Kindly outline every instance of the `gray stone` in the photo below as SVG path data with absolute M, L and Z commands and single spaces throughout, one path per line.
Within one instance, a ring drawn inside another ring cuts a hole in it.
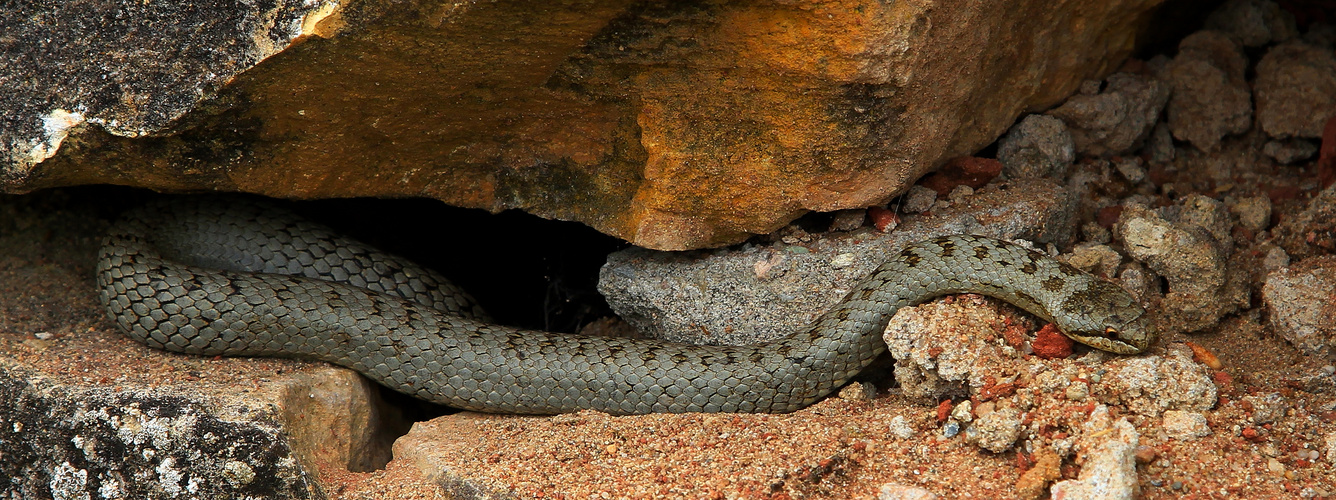
M 1031 179 L 983 186 L 964 202 L 930 215 L 908 216 L 894 232 L 882 233 L 866 228 L 850 233 L 827 234 L 802 245 L 775 243 L 763 245 L 747 244 L 734 248 L 686 254 L 632 248 L 611 254 L 600 273 L 599 289 L 619 316 L 650 336 L 670 341 L 703 344 L 744 345 L 767 341 L 801 330 L 892 254 L 906 245 L 938 235 L 964 233 L 1011 239 L 1023 238 L 1040 243 L 1068 242 L 1074 233 L 1074 199 L 1049 179 Z M 836 266 L 831 264 L 842 254 L 852 254 Z
M 1026 117 L 1008 131 L 999 141 L 998 159 L 1003 165 L 1004 174 L 1012 178 L 1045 177 L 1061 178 L 1075 157 L 1075 147 L 1071 136 L 1062 120 L 1048 115 L 1033 114 Z
M 965 440 L 995 453 L 1002 453 L 1013 445 L 1020 434 L 1022 423 L 1020 412 L 1014 408 L 1004 408 L 992 412 L 977 419 L 965 429 Z
M 1263 154 L 1273 159 L 1280 164 L 1292 164 L 1310 158 L 1316 154 L 1318 150 L 1317 146 L 1306 140 L 1300 139 L 1292 139 L 1288 140 L 1271 140 L 1264 144 L 1262 150 Z
M 1324 355 L 1336 353 L 1336 325 L 1331 320 L 1336 317 L 1336 256 L 1329 255 L 1310 258 L 1270 273 L 1267 277 L 1261 293 L 1263 301 L 1270 313 L 1270 323 L 1277 333 L 1301 351 L 1309 354 Z
M 1186 37 L 1179 45 L 1179 52 L 1165 67 L 1159 76 L 1168 81 L 1173 91 L 1167 107 L 1168 124 L 1175 139 L 1189 142 L 1203 151 L 1216 151 L 1223 136 L 1245 132 L 1252 123 L 1252 108 L 1249 87 L 1245 79 L 1247 60 L 1240 46 L 1225 34 L 1217 31 L 1203 30 Z
M 1141 145 L 1154 126 L 1161 111 L 1171 96 L 1168 86 L 1153 78 L 1125 73 L 1117 73 L 1107 77 L 1108 84 L 1104 91 L 1097 95 L 1077 95 L 1070 98 L 1059 107 L 1047 113 L 1066 122 L 1078 153 L 1094 156 L 1112 156 L 1126 153 Z
M 842 210 L 835 213 L 829 227 L 829 231 L 852 231 L 862 226 L 866 219 L 867 209 L 851 209 L 849 210 Z
M 1286 41 L 1298 36 L 1298 31 L 1293 14 L 1281 9 L 1277 3 L 1267 0 L 1228 0 L 1207 16 L 1205 28 L 1225 32 L 1246 47 L 1260 47 L 1273 43 Z
M 1330 50 L 1295 41 L 1272 47 L 1258 63 L 1254 82 L 1257 120 L 1262 130 L 1274 138 L 1283 139 L 1293 137 L 1319 138 L 1327 121 L 1336 115 L 1336 55 Z
M 1284 418 L 1288 408 L 1294 407 L 1292 403 L 1279 393 L 1275 392 L 1260 394 L 1252 394 L 1242 397 L 1241 401 L 1247 402 L 1251 407 L 1251 420 L 1254 424 L 1261 425 L 1274 423 Z
M 1228 198 L 1226 202 L 1230 212 L 1238 218 L 1240 226 L 1254 232 L 1262 231 L 1269 227 L 1272 213 L 1272 205 L 1269 197 L 1263 195 L 1240 198 L 1236 199 Z
M 937 199 L 937 193 L 932 189 L 916 184 L 904 195 L 903 210 L 906 213 L 922 213 L 930 210 Z

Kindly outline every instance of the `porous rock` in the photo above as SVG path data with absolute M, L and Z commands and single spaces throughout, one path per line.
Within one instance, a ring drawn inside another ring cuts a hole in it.
M 1336 253 L 1336 183 L 1309 199 L 1306 208 L 1294 216 L 1282 219 L 1275 229 L 1276 240 L 1292 259 L 1302 259 L 1312 256 Z
M 939 496 L 926 489 L 914 486 L 892 483 L 882 484 L 875 499 L 880 500 L 937 500 Z
M 1297 37 L 1298 31 L 1293 14 L 1281 9 L 1277 3 L 1269 0 L 1228 0 L 1209 14 L 1205 22 L 1206 28 L 1226 33 L 1246 47 L 1260 47 L 1276 42 L 1282 42 Z
M 16 498 L 169 498 L 189 494 L 205 498 L 323 498 L 319 470 L 369 471 L 384 465 L 390 459 L 388 433 L 401 426 L 397 414 L 381 403 L 375 386 L 351 370 L 285 361 L 210 360 L 183 356 L 165 356 L 123 338 L 91 339 L 60 337 L 41 343 L 16 339 L 16 334 L 0 333 L 0 379 L 0 397 L 9 402 L 0 413 L 0 476 L 11 480 L 0 484 L 0 495 Z M 267 371 L 270 376 L 250 383 L 212 383 L 211 379 L 254 378 Z M 208 373 L 194 382 L 165 382 L 183 373 Z M 287 368 L 274 371 L 245 367 L 249 364 L 277 364 Z M 72 359 L 79 360 L 73 377 L 63 368 Z
M 1100 78 L 1136 48 L 1137 34 L 1161 0 L 1132 0 L 1060 5 L 1034 0 L 904 3 L 807 0 L 765 3 L 574 0 L 559 2 L 307 2 L 246 4 L 238 13 L 169 2 L 112 3 L 124 17 L 102 17 L 102 0 L 71 10 L 38 1 L 0 14 L 0 33 L 21 33 L 8 48 L 0 106 L 12 136 L 0 141 L 0 190 L 19 192 L 59 185 L 108 183 L 171 191 L 240 191 L 290 199 L 349 197 L 431 197 L 453 205 L 500 211 L 515 208 L 551 218 L 579 221 L 642 246 L 667 250 L 719 246 L 773 231 L 808 210 L 829 211 L 882 204 L 942 163 L 989 145 L 1023 110 L 1050 108 L 1088 78 Z M 79 104 L 90 94 L 124 113 L 113 116 Z
M 997 156 L 1003 165 L 1003 170 L 1006 175 L 1013 178 L 1038 177 L 1054 177 L 1061 178 L 1066 168 L 1075 158 L 1075 148 L 1071 135 L 1061 120 L 1051 116 L 1035 114 L 1027 116 L 1014 126 L 1000 139 Z
M 1021 413 L 1016 408 L 1004 408 L 984 415 L 974 420 L 965 430 L 965 440 L 995 453 L 1002 453 L 1011 447 L 1019 436 L 1022 425 Z
M 1248 291 L 1243 279 L 1228 271 L 1232 241 L 1229 215 L 1222 203 L 1200 195 L 1193 195 L 1181 200 L 1182 204 L 1158 210 L 1150 210 L 1138 204 L 1129 204 L 1120 215 L 1116 228 L 1129 255 L 1169 281 L 1169 289 L 1160 308 L 1159 323 L 1165 330 L 1191 332 L 1213 326 L 1223 316 L 1248 305 Z
M 600 272 L 599 289 L 616 312 L 642 332 L 658 338 L 678 342 L 741 345 L 768 341 L 803 329 L 881 263 L 903 247 L 934 236 L 963 233 L 1010 239 L 1022 238 L 1042 243 L 1068 241 L 1074 231 L 1074 199 L 1048 179 L 1030 179 L 985 186 L 963 203 L 928 215 L 906 216 L 896 230 L 884 234 L 867 227 L 850 233 L 831 234 L 800 245 L 780 242 L 689 254 L 660 252 L 632 247 L 612 254 Z
M 1277 333 L 1303 352 L 1310 354 L 1336 353 L 1336 326 L 1331 319 L 1336 317 L 1336 256 L 1330 255 L 1310 258 L 1268 274 L 1262 290 L 1262 299 L 1268 310 L 1271 325 Z
M 1135 461 L 1135 450 L 1139 443 L 1139 436 L 1134 426 L 1125 418 L 1114 419 L 1110 414 L 1108 407 L 1100 405 L 1091 415 L 1089 419 L 1083 426 L 1083 433 L 1078 443 L 1082 465 L 1078 478 L 1055 483 L 1050 492 L 1053 498 L 1116 500 L 1130 500 L 1136 496 L 1138 489 Z
M 1321 137 L 1326 122 L 1336 115 L 1336 56 L 1330 48 L 1325 49 L 1296 41 L 1271 47 L 1257 64 L 1254 85 L 1257 121 L 1263 131 L 1273 138 L 1284 139 L 1293 137 L 1312 138 Z
M 1068 125 L 1077 153 L 1093 156 L 1110 156 L 1125 153 L 1142 144 L 1151 131 L 1170 96 L 1169 87 L 1156 79 L 1140 75 L 1125 73 L 1118 73 L 1108 77 L 1107 86 L 1102 93 L 1095 95 L 1078 94 L 1071 97 L 1059 107 L 1047 113 L 1061 119 Z
M 1118 405 L 1138 414 L 1157 417 L 1170 410 L 1204 412 L 1216 405 L 1218 392 L 1208 368 L 1194 361 L 1189 349 L 1174 345 L 1163 357 L 1113 357 L 1100 366 L 1105 371 L 1099 383 L 1092 386 L 1092 392 L 1098 401 L 1110 405 Z
M 1267 156 L 1282 164 L 1290 164 L 1310 158 L 1317 153 L 1317 146 L 1305 140 L 1299 139 L 1292 139 L 1283 141 L 1275 140 L 1269 141 L 1263 145 L 1262 152 Z
M 1242 133 L 1251 126 L 1253 107 L 1248 83 L 1245 79 L 1247 60 L 1239 44 L 1219 31 L 1203 30 L 1188 36 L 1179 44 L 1179 52 L 1166 66 L 1159 76 L 1168 81 L 1173 91 L 1167 106 L 1167 122 L 1174 137 L 1179 140 L 1187 141 L 1203 151 L 1215 151 L 1225 135 Z

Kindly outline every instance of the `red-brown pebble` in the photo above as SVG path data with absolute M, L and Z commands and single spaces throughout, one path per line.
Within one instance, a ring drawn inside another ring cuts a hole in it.
M 870 207 L 867 211 L 869 217 L 872 221 L 875 228 L 881 232 L 886 232 L 894 229 L 899 223 L 899 216 L 894 212 L 883 207 Z
M 1001 173 L 1002 165 L 998 160 L 985 158 L 971 157 L 959 157 L 948 162 L 938 171 L 923 178 L 920 184 L 937 192 L 939 196 L 945 196 L 958 186 L 967 185 L 973 188 L 980 188 Z
M 1032 347 L 1036 356 L 1045 359 L 1060 359 L 1072 355 L 1073 342 L 1070 338 L 1063 334 L 1052 324 L 1048 324 L 1041 328 L 1037 334 L 1035 339 L 1032 343 Z
M 1184 342 L 1192 351 L 1194 360 L 1205 365 L 1214 370 L 1221 370 L 1223 365 L 1216 355 L 1204 346 L 1191 342 Z

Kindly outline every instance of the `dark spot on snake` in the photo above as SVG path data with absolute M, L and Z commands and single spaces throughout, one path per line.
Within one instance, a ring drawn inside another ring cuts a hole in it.
M 901 260 L 909 267 L 916 267 L 921 262 L 922 258 L 915 252 L 911 249 L 905 249 L 900 252 Z
M 656 351 L 652 349 L 646 349 L 641 352 L 640 360 L 647 362 L 653 361 L 657 358 Z
M 988 258 L 990 254 L 990 249 L 986 246 L 980 245 L 974 247 L 975 253 L 975 257 L 982 260 Z
M 690 358 L 680 351 L 673 354 L 669 359 L 675 363 L 680 364 L 686 363 Z
M 1011 261 L 1003 259 L 999 259 L 992 262 L 998 266 L 1003 267 L 1009 267 L 1013 265 Z
M 608 346 L 608 350 L 610 357 L 618 356 L 625 352 L 625 346 L 618 344 L 612 344 Z
M 1076 268 L 1068 264 L 1063 262 L 1059 262 L 1059 271 L 1063 274 L 1069 276 L 1078 276 L 1083 274 L 1083 272 Z
M 946 240 L 939 243 L 941 250 L 940 255 L 944 258 L 948 258 L 952 257 L 957 247 L 955 241 L 951 240 Z
M 757 349 L 748 357 L 749 361 L 755 364 L 759 364 L 763 362 L 765 358 L 765 354 Z
M 1061 290 L 1065 284 L 1065 280 L 1056 276 L 1041 281 L 1041 285 L 1045 290 L 1053 292 Z
M 787 357 L 786 355 L 785 359 L 796 364 L 802 364 L 809 358 L 806 356 Z
M 872 289 L 864 289 L 859 292 L 859 298 L 862 300 L 866 300 L 870 298 L 876 291 Z M 843 316 L 841 319 L 845 319 Z M 844 312 L 843 310 L 840 312 Z M 847 318 L 847 313 L 846 316 Z
M 1027 259 L 1024 265 L 1020 268 L 1021 272 L 1027 274 L 1032 275 L 1036 273 L 1038 269 L 1036 263 L 1032 257 Z

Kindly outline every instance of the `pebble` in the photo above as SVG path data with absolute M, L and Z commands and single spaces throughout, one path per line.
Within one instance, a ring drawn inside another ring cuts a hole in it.
M 1061 178 L 1075 157 L 1075 146 L 1071 135 L 1063 121 L 1053 116 L 1034 114 L 1027 116 L 1011 128 L 999 141 L 997 157 L 1003 166 L 1003 173 L 1011 178 L 1050 177 Z
M 1336 351 L 1336 326 L 1330 319 L 1336 316 L 1336 300 L 1314 300 L 1315 297 L 1336 297 L 1336 256 L 1311 257 L 1290 266 L 1283 267 L 1268 274 L 1261 292 L 1262 300 L 1269 312 L 1269 322 L 1276 332 L 1304 353 L 1312 355 L 1322 355 Z
M 874 384 L 863 382 L 854 382 L 847 385 L 838 392 L 838 398 L 848 401 L 869 401 L 875 398 L 877 389 Z
M 937 198 L 937 192 L 926 187 L 916 184 L 910 188 L 908 192 L 904 195 L 902 208 L 905 213 L 920 213 L 930 211 Z
M 963 423 L 968 423 L 972 421 L 974 417 L 972 409 L 972 404 L 970 400 L 965 400 L 953 408 L 950 416 L 957 421 Z
M 1244 133 L 1251 126 L 1253 109 L 1250 88 L 1245 78 L 1248 62 L 1241 46 L 1227 35 L 1219 31 L 1201 30 L 1188 36 L 1180 42 L 1177 55 L 1168 63 L 1159 76 L 1169 82 L 1173 92 L 1167 106 L 1168 125 L 1175 139 L 1188 142 L 1205 152 L 1217 151 L 1224 135 Z
M 867 209 L 850 209 L 835 212 L 829 227 L 829 231 L 852 231 L 862 226 L 867 218 Z
M 1312 143 L 1302 139 L 1291 139 L 1289 140 L 1272 140 L 1264 144 L 1262 150 L 1263 154 L 1273 159 L 1278 163 L 1289 165 L 1310 158 L 1317 153 L 1318 147 Z
M 907 418 L 902 415 L 894 416 L 889 423 L 889 430 L 892 435 L 901 439 L 910 439 L 916 435 L 916 431 L 909 423 Z
M 1082 433 L 1079 444 L 1083 452 L 1084 462 L 1077 478 L 1058 482 L 1053 485 L 1050 491 L 1052 498 L 1111 499 L 1132 499 L 1137 491 L 1135 452 L 1139 444 L 1139 437 L 1133 425 L 1125 418 L 1112 419 L 1108 406 L 1099 405 L 1082 426 Z
M 1071 97 L 1061 105 L 1047 113 L 1062 120 L 1068 127 L 1077 153 L 1090 156 L 1105 157 L 1127 153 L 1141 144 L 1150 133 L 1170 96 L 1170 88 L 1162 82 L 1147 76 L 1128 73 L 1115 73 L 1107 78 L 1103 92 L 1096 95 L 1083 93 Z
M 942 426 L 942 436 L 949 439 L 955 437 L 960 431 L 960 424 L 953 420 L 949 420 Z
M 939 497 L 930 491 L 919 487 L 899 484 L 895 483 L 882 484 L 877 496 L 877 500 L 935 500 Z
M 1336 56 L 1332 50 L 1320 48 L 1300 41 L 1293 41 L 1271 47 L 1256 65 L 1255 90 L 1257 121 L 1261 129 L 1273 138 L 1284 139 L 1295 137 L 1319 138 L 1327 121 L 1336 114 Z
M 1164 412 L 1162 426 L 1170 437 L 1182 441 L 1186 441 L 1210 435 L 1211 430 L 1204 414 L 1196 412 L 1173 410 Z
M 965 440 L 995 453 L 1000 453 L 1005 451 L 1013 445 L 1020 434 L 1022 423 L 1020 412 L 1014 408 L 1003 408 L 976 419 L 965 431 Z

